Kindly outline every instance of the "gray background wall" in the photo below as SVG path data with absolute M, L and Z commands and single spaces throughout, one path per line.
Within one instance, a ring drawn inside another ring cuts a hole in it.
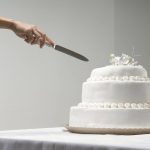
M 58 126 L 63 126 L 68 123 L 70 106 L 75 105 L 81 101 L 81 88 L 82 84 L 89 76 L 92 69 L 97 67 L 101 67 L 108 64 L 109 54 L 113 52 L 119 54 L 123 52 L 126 53 L 131 54 L 133 45 L 142 56 L 137 58 L 141 63 L 149 69 L 149 40 L 150 34 L 149 30 L 150 16 L 150 0 L 75 0 L 45 0 L 41 1 L 31 0 L 22 1 L 18 0 L 0 0 L 0 12 L 1 16 L 11 18 L 36 25 L 57 43 L 72 49 L 85 55 L 91 60 L 88 63 L 82 62 L 55 51 L 53 49 L 45 47 L 41 50 L 36 46 L 31 46 L 27 44 L 21 39 L 17 38 L 15 34 L 7 30 L 0 30 L 0 86 L 0 115 L 1 121 L 0 126 L 0 130 L 9 129 L 34 128 L 38 128 Z
M 124 52 L 130 55 L 132 54 L 132 49 L 134 46 L 136 55 L 142 55 L 139 57 L 135 57 L 148 71 L 150 74 L 150 60 L 149 62 L 150 54 L 150 0 L 115 0 L 114 3 L 114 23 L 115 21 L 114 30 L 114 49 L 119 53 Z

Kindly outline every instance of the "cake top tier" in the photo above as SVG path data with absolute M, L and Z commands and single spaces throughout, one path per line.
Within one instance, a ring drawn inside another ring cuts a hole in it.
M 146 78 L 147 76 L 147 72 L 145 68 L 142 67 L 144 66 L 138 65 L 137 66 L 137 61 L 133 60 L 135 59 L 125 54 L 123 54 L 119 57 L 120 56 L 116 56 L 113 54 L 112 53 L 110 61 L 111 65 L 100 68 L 97 68 L 92 71 L 91 76 L 92 77 L 104 77 L 121 76 L 119 77 L 126 76 L 137 76 Z

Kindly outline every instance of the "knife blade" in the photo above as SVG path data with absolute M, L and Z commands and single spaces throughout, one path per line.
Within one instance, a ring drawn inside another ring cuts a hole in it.
M 86 59 L 86 57 L 82 55 L 67 48 L 63 47 L 59 45 L 54 44 L 52 45 L 51 46 L 56 50 L 62 52 L 75 58 L 79 59 L 83 61 L 89 61 L 87 57 Z M 47 46 L 50 47 L 50 45 L 48 44 L 46 43 Z

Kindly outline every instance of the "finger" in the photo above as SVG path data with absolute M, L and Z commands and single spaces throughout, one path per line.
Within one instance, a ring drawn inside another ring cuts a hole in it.
M 36 28 L 33 28 L 32 32 L 33 30 L 33 34 L 35 34 L 35 35 L 40 37 L 44 34 L 40 34 L 37 30 Z
M 33 45 L 33 43 L 34 43 L 36 38 L 34 34 L 33 37 L 31 41 L 30 42 L 31 45 Z
M 54 46 L 54 42 L 49 38 L 46 36 L 46 43 L 50 46 Z
M 49 45 L 49 46 L 53 46 L 54 44 L 54 43 L 51 39 L 46 36 L 45 39 L 45 43 Z M 34 31 L 36 34 L 41 36 L 42 38 L 44 34 L 37 28 L 35 26 Z M 42 45 L 42 47 L 43 47 L 43 46 Z
M 35 35 L 32 35 L 31 39 L 30 40 L 30 44 L 32 44 L 35 40 L 36 39 Z
M 28 44 L 30 40 L 30 39 L 28 35 L 26 35 L 26 38 L 24 39 Z
M 32 31 L 28 32 L 26 36 L 27 36 L 27 39 L 28 43 L 31 43 L 34 39 L 32 32 L 30 32 Z
M 35 37 L 33 36 L 26 35 L 24 39 L 27 43 L 31 43 L 30 44 L 34 41 Z
M 27 39 L 28 43 L 30 43 L 31 44 L 34 40 L 35 38 L 33 36 L 29 36 L 31 37 Z
M 42 48 L 44 45 L 46 41 L 46 35 L 42 33 L 39 29 L 35 28 L 35 32 L 39 34 L 40 36 L 40 41 L 39 39 L 40 43 L 38 44 L 40 44 L 40 48 Z
M 37 39 L 36 40 L 37 44 L 40 45 L 40 40 L 39 39 L 41 38 L 41 34 L 38 32 L 36 28 L 33 28 L 33 32 L 35 35 Z M 38 38 L 39 41 L 37 41 Z
M 37 44 L 40 45 L 40 43 L 39 38 L 41 37 L 36 36 L 32 42 L 31 41 L 32 46 L 33 44 Z
M 46 37 L 45 33 L 42 37 L 40 44 L 40 48 L 41 48 L 45 45 Z
M 36 30 L 42 37 L 43 33 L 37 28 L 36 29 Z
M 51 39 L 46 36 L 46 42 L 50 47 L 52 45 L 53 47 L 54 43 Z M 43 35 L 43 33 L 37 28 L 36 30 L 39 34 Z

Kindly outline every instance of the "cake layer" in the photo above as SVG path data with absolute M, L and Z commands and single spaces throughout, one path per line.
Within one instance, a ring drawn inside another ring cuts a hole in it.
M 69 126 L 74 127 L 94 128 L 149 128 L 150 126 L 150 119 L 149 121 L 150 115 L 150 109 L 148 108 L 144 109 L 138 108 L 135 109 L 131 108 L 124 109 L 124 108 L 101 108 L 99 109 L 95 108 L 85 108 L 75 107 L 71 107 L 70 115 Z
M 150 100 L 150 81 L 125 81 L 127 82 L 119 81 L 99 81 L 95 82 L 87 82 L 83 83 L 82 92 L 82 102 L 93 102 L 104 103 L 102 102 L 109 103 L 140 103 L 149 102 Z
M 134 76 L 147 77 L 147 72 L 142 66 L 138 65 L 139 66 L 125 65 L 110 65 L 108 66 L 107 66 L 99 68 L 94 69 L 91 74 L 91 78 L 94 77 L 94 78 L 96 77 L 105 76 L 103 77 L 119 76 Z

